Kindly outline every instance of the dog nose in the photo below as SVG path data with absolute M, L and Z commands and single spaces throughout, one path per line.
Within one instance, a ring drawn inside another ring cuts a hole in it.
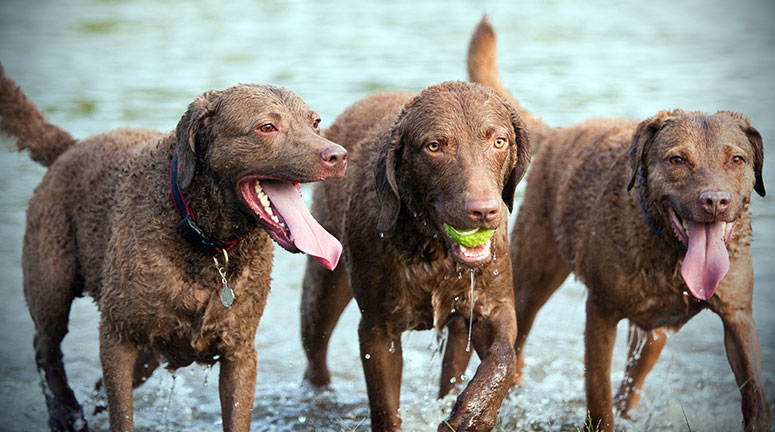
M 320 154 L 321 159 L 324 163 L 332 168 L 337 168 L 346 164 L 347 158 L 347 153 L 346 149 L 339 145 L 334 145 L 326 147 Z
M 699 198 L 700 203 L 707 213 L 714 215 L 725 211 L 729 204 L 730 200 L 730 195 L 727 191 L 713 190 L 707 190 L 700 193 Z
M 496 217 L 500 208 L 500 202 L 496 199 L 487 199 L 483 200 L 479 199 L 471 199 L 466 202 L 466 209 L 470 217 L 477 222 L 490 222 Z

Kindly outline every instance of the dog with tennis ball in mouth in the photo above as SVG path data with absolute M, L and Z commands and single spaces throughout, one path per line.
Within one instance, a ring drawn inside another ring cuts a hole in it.
M 427 88 L 417 95 L 398 92 L 380 92 L 358 101 L 340 115 L 323 136 L 344 146 L 351 156 L 346 176 L 315 188 L 311 212 L 324 227 L 342 241 L 345 264 L 329 273 L 313 261 L 308 261 L 302 298 L 302 338 L 308 361 L 305 381 L 318 388 L 331 384 L 326 359 L 327 342 L 342 311 L 354 294 L 362 314 L 359 329 L 360 348 L 371 411 L 371 426 L 374 431 L 399 430 L 402 422 L 398 414 L 402 364 L 401 335 L 404 331 L 448 328 L 449 334 L 438 396 L 445 396 L 460 379 L 470 358 L 469 339 L 482 362 L 472 380 L 459 396 L 451 414 L 438 430 L 490 430 L 514 376 L 516 327 L 507 239 L 507 221 L 516 188 L 529 163 L 528 137 L 523 122 L 513 108 L 491 90 L 471 83 L 447 82 Z

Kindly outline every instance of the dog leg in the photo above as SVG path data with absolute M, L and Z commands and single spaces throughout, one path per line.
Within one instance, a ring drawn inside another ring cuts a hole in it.
M 219 388 L 224 432 L 249 432 L 253 406 L 257 368 L 257 357 L 252 337 L 249 341 L 249 346 L 235 354 L 222 358 L 220 362 Z
M 75 241 L 69 226 L 65 209 L 54 209 L 44 217 L 38 213 L 39 207 L 31 205 L 28 215 L 29 221 L 46 219 L 45 223 L 39 222 L 40 230 L 36 231 L 28 229 L 23 250 L 24 292 L 31 317 L 35 325 L 34 345 L 36 364 L 40 377 L 49 414 L 49 425 L 52 431 L 87 431 L 87 426 L 82 409 L 67 381 L 61 348 L 61 343 L 68 330 L 69 312 L 76 294 L 83 288 L 79 286 L 76 270 L 78 266 L 74 249 Z M 58 230 L 54 234 L 46 229 Z M 50 241 L 61 237 L 62 241 Z
M 469 431 L 488 431 L 493 428 L 501 404 L 514 380 L 514 372 L 516 365 L 516 356 L 513 348 L 517 333 L 517 325 L 513 307 L 509 304 L 501 304 L 492 311 L 489 319 L 475 322 L 472 340 L 482 360 L 472 380 L 458 398 L 448 419 L 437 427 L 439 432 L 452 430 Z
M 612 406 L 610 372 L 612 356 L 616 334 L 616 328 L 619 318 L 611 316 L 609 312 L 599 306 L 591 296 L 587 297 L 586 308 L 585 343 L 585 385 L 587 405 L 592 424 L 596 431 L 614 431 L 614 420 Z
M 440 382 L 439 398 L 443 398 L 453 389 L 462 382 L 461 378 L 469 362 L 472 352 L 471 350 L 466 351 L 468 328 L 465 320 L 462 316 L 457 316 L 447 323 L 448 332 L 448 336 L 442 364 L 442 368 Z
M 749 306 L 747 309 L 733 309 L 721 315 L 724 329 L 724 342 L 729 363 L 734 373 L 742 398 L 742 411 L 746 431 L 769 431 L 771 427 L 772 415 L 764 391 L 761 369 L 761 353 L 758 335 Z
M 614 398 L 614 407 L 625 417 L 630 409 L 635 408 L 638 404 L 641 389 L 646 377 L 656 362 L 666 341 L 666 335 L 663 329 L 657 329 L 651 332 L 641 331 L 631 322 L 629 326 L 630 332 L 628 358 L 623 379 Z
M 307 262 L 303 285 L 301 308 L 301 324 L 302 342 L 308 363 L 304 377 L 304 381 L 315 387 L 327 387 L 330 383 L 330 373 L 327 366 L 327 351 L 330 337 L 341 314 L 352 298 L 352 291 L 349 286 L 348 276 L 343 262 L 333 272 L 322 267 L 315 259 L 310 257 Z
M 519 330 L 515 346 L 517 356 L 516 383 L 520 383 L 524 360 L 523 349 L 537 313 L 570 274 L 570 270 L 556 249 L 555 242 L 546 218 L 535 216 L 532 208 L 526 208 L 524 213 L 520 208 L 512 235 L 514 239 L 510 252 L 513 263 L 513 281 L 515 297 L 517 321 Z
M 103 381 L 107 398 L 111 431 L 133 431 L 132 385 L 133 371 L 139 352 L 138 347 L 122 339 L 103 319 L 100 324 L 100 357 L 103 373 Z
M 401 420 L 398 414 L 402 369 L 403 363 L 400 337 L 391 338 L 385 328 L 380 324 L 372 324 L 362 317 L 359 327 L 360 354 L 367 386 L 367 391 L 370 407 L 372 430 L 377 431 L 391 431 L 400 430 Z

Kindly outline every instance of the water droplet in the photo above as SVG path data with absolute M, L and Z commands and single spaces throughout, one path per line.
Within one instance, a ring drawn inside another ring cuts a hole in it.
M 364 355 L 364 357 L 366 360 L 370 359 L 370 353 L 369 355 L 368 353 Z
M 458 272 L 458 279 L 462 279 L 462 272 Z
M 493 275 L 497 276 L 499 274 L 499 270 L 497 268 L 493 270 Z
M 380 238 L 384 238 L 384 233 L 382 232 L 380 232 L 379 235 Z
M 460 300 L 458 299 L 461 297 L 457 296 L 454 298 L 455 303 L 456 302 Z
M 688 292 L 687 291 L 683 291 L 683 295 L 686 296 L 688 296 Z
M 237 407 L 239 407 L 239 402 L 235 402 L 234 406 Z
M 453 376 L 450 380 L 450 383 L 454 383 L 456 382 L 456 378 L 454 377 Z
M 433 238 L 438 238 L 438 234 L 436 233 L 434 233 L 433 236 Z
M 464 374 L 462 374 L 461 377 L 461 381 L 465 381 L 469 378 Z
M 388 351 L 391 353 L 394 353 L 395 351 L 395 345 L 394 341 L 391 341 L 391 343 L 390 347 Z
M 470 303 L 471 303 L 470 308 L 469 324 L 467 345 L 466 348 L 466 352 L 470 352 L 471 339 L 473 319 L 474 303 L 475 303 L 474 292 L 474 270 L 473 267 L 470 271 L 471 284 Z
M 452 308 L 450 312 L 453 313 L 455 313 L 456 309 L 454 308 Z
M 417 217 L 417 213 L 415 212 L 413 212 L 413 217 L 416 218 Z
M 143 366 L 146 370 L 149 366 L 146 362 Z
M 307 419 L 305 416 L 300 416 L 299 415 L 298 420 L 300 423 L 305 423 Z

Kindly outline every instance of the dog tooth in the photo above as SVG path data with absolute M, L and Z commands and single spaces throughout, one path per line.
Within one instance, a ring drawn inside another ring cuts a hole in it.
M 270 202 L 267 196 L 263 194 L 260 194 L 259 196 L 259 200 L 261 204 L 265 207 L 270 207 Z
M 279 219 L 276 215 L 272 215 L 272 220 L 277 223 L 279 223 Z
M 468 250 L 467 248 L 461 245 L 459 246 L 462 253 L 467 254 Z

